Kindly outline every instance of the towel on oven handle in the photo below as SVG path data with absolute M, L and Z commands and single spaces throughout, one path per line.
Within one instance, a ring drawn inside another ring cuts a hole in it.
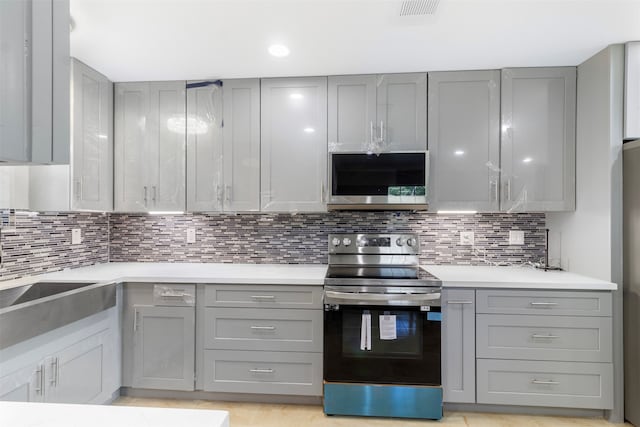
M 368 311 L 364 311 L 362 315 L 361 330 L 361 337 L 360 350 L 371 350 L 371 315 Z

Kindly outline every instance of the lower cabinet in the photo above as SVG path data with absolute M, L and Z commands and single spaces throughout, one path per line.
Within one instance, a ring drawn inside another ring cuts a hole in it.
M 322 396 L 323 362 L 323 313 L 320 286 L 234 285 L 202 285 L 198 292 L 198 323 L 198 384 L 201 389 L 212 392 L 253 393 L 288 395 Z
M 92 404 L 101 404 L 111 400 L 112 395 L 119 389 L 119 368 L 117 354 L 116 333 L 117 311 L 113 308 L 110 320 L 100 322 L 96 325 L 85 326 L 87 318 L 65 327 L 65 334 L 59 334 L 56 330 L 31 340 L 42 344 L 23 352 L 17 357 L 2 361 L 0 365 L 0 400 L 9 401 Z M 56 337 L 47 343 L 47 335 Z M 25 345 L 19 342 L 18 346 Z
M 443 315 L 442 332 L 442 363 L 443 401 L 453 403 L 476 403 L 476 388 L 475 319 L 475 289 L 444 289 L 442 293 L 442 311 Z

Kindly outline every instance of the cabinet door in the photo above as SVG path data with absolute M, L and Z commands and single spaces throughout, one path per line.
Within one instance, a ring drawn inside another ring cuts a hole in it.
M 260 81 L 256 79 L 242 79 L 240 80 L 225 80 L 223 89 L 224 99 L 224 152 L 223 156 L 224 170 L 224 211 L 258 211 L 260 207 Z
M 52 164 L 69 164 L 70 160 L 71 124 L 70 116 L 71 112 L 69 107 L 70 103 L 71 68 L 70 59 L 70 0 L 53 0 L 52 14 L 53 34 L 49 39 L 52 43 L 52 74 L 53 106 L 52 117 L 53 121 L 52 132 Z
M 134 352 L 133 387 L 142 388 L 177 390 L 194 390 L 195 339 L 195 311 L 193 307 L 168 307 L 134 306 Z
M 487 71 L 437 72 L 429 73 L 429 153 L 435 161 L 431 163 L 429 187 L 430 208 L 436 210 L 462 210 L 499 211 L 500 113 L 500 70 Z
M 112 129 L 113 113 L 113 84 L 103 75 L 74 58 L 72 67 L 73 125 L 72 133 L 73 143 L 73 157 L 71 161 L 72 193 L 71 205 L 73 209 L 82 210 L 88 210 L 109 211 L 113 209 L 113 133 Z
M 377 131 L 382 137 L 386 150 L 401 151 L 423 151 L 427 149 L 427 73 L 413 73 L 411 74 L 387 74 L 378 76 L 377 93 Z
M 187 211 L 221 211 L 223 194 L 222 129 L 222 86 L 213 82 L 189 82 L 187 86 L 186 94 L 187 100 Z
M 149 83 L 149 110 L 147 116 L 148 124 L 147 128 L 145 157 L 147 161 L 150 191 L 150 210 L 163 211 L 185 211 L 185 167 L 186 145 L 186 88 L 184 80 L 175 82 L 157 82 Z
M 625 50 L 625 84 L 624 127 L 624 139 L 636 139 L 640 138 L 640 41 L 626 43 Z
M 45 377 L 44 364 L 37 364 L 30 363 L 19 369 L 9 373 L 4 373 L 0 379 L 0 401 L 35 402 L 42 402 L 44 398 Z
M 475 403 L 476 398 L 475 373 L 475 291 L 466 289 L 444 289 L 442 299 L 443 324 L 442 339 L 442 362 L 443 400 L 447 402 L 468 403 Z
M 368 151 L 375 133 L 376 121 L 376 75 L 357 75 L 355 76 L 329 76 L 328 81 L 328 152 Z
M 133 212 L 144 212 L 151 208 L 150 190 L 147 180 L 147 172 L 149 163 L 154 161 L 147 156 L 145 143 L 148 125 L 147 115 L 149 100 L 149 92 L 147 83 L 115 83 L 115 90 L 114 129 L 115 133 L 114 144 L 114 207 L 116 211 Z
M 261 203 L 263 211 L 326 211 L 325 197 L 327 164 L 327 77 L 311 77 L 309 78 L 263 79 L 261 83 L 261 135 L 262 139 L 261 156 Z
M 2 166 L 0 169 L 0 209 L 29 209 L 29 168 L 21 166 Z
M 112 351 L 109 340 L 110 331 L 106 330 L 79 341 L 50 357 L 45 361 L 46 371 L 46 401 L 53 403 L 103 403 L 97 400 L 105 391 L 105 376 L 103 364 L 110 360 L 108 353 Z
M 51 163 L 53 154 L 52 149 L 52 122 L 53 90 L 52 71 L 53 49 L 52 37 L 53 31 L 52 9 L 54 3 L 50 0 L 31 0 L 31 29 L 30 55 L 31 67 L 30 71 L 31 109 L 31 162 L 43 164 Z M 65 108 L 68 108 L 68 101 Z
M 576 71 L 575 67 L 506 69 L 502 71 L 501 155 L 502 183 L 501 209 L 507 211 L 563 211 L 575 209 L 575 153 Z
M 30 160 L 29 144 L 30 134 L 30 95 L 28 79 L 29 67 L 25 50 L 25 43 L 30 43 L 30 36 L 29 32 L 31 11 L 31 3 L 23 0 L 1 0 L 0 5 L 0 67 L 0 161 L 26 162 Z

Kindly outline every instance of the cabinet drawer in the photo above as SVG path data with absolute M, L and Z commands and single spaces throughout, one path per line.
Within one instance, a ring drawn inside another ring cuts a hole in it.
M 275 351 L 303 351 L 322 352 L 323 316 L 323 310 L 246 309 L 221 308 L 205 308 L 204 344 L 206 349 L 266 350 Z
M 609 363 L 587 363 L 477 359 L 477 402 L 483 404 L 500 404 L 599 409 L 611 409 L 613 405 L 613 365 Z
M 577 316 L 612 316 L 612 300 L 610 292 L 570 292 L 558 291 L 478 290 L 476 295 L 477 299 L 477 313 L 498 314 L 535 314 Z
M 206 350 L 204 357 L 204 377 L 203 386 L 205 391 L 303 395 L 322 396 L 322 353 L 315 353 L 240 351 Z
M 612 362 L 612 320 L 608 317 L 532 316 L 492 315 L 482 314 L 476 318 L 477 332 L 477 357 L 484 358 L 572 361 L 593 362 Z
M 297 308 L 322 309 L 322 286 L 292 286 L 248 285 L 207 285 L 205 288 L 205 305 L 212 307 L 254 307 L 277 308 Z
M 196 292 L 195 285 L 191 284 L 153 284 L 153 305 L 160 306 L 195 306 Z

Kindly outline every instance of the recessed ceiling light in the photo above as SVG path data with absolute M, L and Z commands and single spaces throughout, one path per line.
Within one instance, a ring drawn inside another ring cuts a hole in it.
M 291 99 L 296 99 L 296 100 L 304 98 L 302 97 L 304 96 L 300 93 L 291 93 L 290 96 Z
M 530 157 L 527 157 L 522 160 L 524 164 L 525 163 L 529 163 L 533 161 L 534 160 Z
M 457 156 L 461 156 L 465 154 L 465 151 L 463 150 L 457 150 L 453 153 Z
M 315 131 L 315 129 L 311 127 L 306 127 L 305 129 L 304 127 L 304 132 L 309 133 L 314 133 Z
M 287 46 L 280 44 L 275 44 L 270 46 L 269 45 L 268 51 L 272 56 L 277 57 L 279 58 L 288 56 L 290 52 L 289 48 Z

